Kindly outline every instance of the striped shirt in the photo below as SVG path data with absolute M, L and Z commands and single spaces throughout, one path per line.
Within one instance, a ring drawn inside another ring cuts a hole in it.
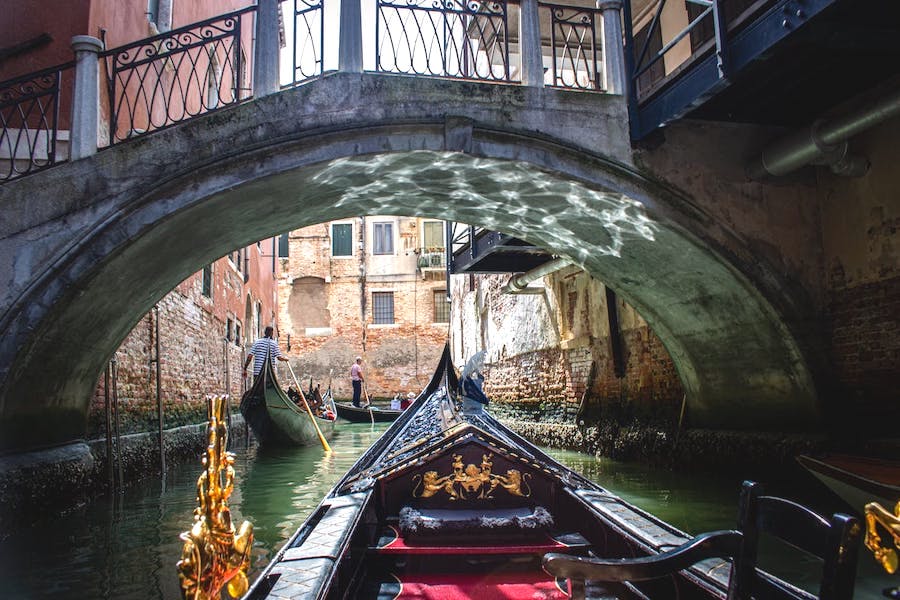
M 256 341 L 251 348 L 250 353 L 253 357 L 253 372 L 254 376 L 258 376 L 266 359 L 267 355 L 271 354 L 273 362 L 278 357 L 282 356 L 277 343 L 273 338 L 263 337 Z

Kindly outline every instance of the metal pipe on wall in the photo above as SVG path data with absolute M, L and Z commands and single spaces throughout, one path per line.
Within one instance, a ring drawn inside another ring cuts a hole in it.
M 571 264 L 570 259 L 563 257 L 557 257 L 531 270 L 521 274 L 513 275 L 501 290 L 501 293 L 508 294 L 516 294 L 541 293 L 542 289 L 533 289 L 527 287 L 529 283 L 549 274 L 560 270 Z
M 809 129 L 793 133 L 770 145 L 747 167 L 747 174 L 754 179 L 785 175 L 809 164 L 828 165 L 835 174 L 849 176 L 862 176 L 867 171 L 869 164 L 865 157 L 850 154 L 848 146 L 850 138 L 884 121 L 900 114 L 900 87 L 846 115 L 828 120 L 817 121 Z

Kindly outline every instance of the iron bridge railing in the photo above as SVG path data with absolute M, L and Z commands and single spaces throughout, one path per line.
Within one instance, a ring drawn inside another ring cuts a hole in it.
M 158 130 L 193 117 L 241 102 L 251 97 L 246 70 L 248 62 L 243 46 L 251 39 L 252 29 L 247 23 L 256 8 L 250 7 L 164 33 L 101 53 L 107 75 L 107 90 L 109 105 L 109 145 L 114 144 L 144 133 Z
M 71 81 L 74 75 L 74 61 L 4 82 L 0 86 L 0 162 L 0 183 L 13 178 L 42 170 L 55 164 L 58 160 L 58 147 L 60 127 L 60 97 L 64 90 L 71 91 Z
M 475 0 L 377 0 L 376 47 L 376 70 L 426 76 L 463 78 L 490 81 L 511 81 L 508 30 L 508 6 L 506 0 L 493 0 L 486 2 Z
M 546 14 L 550 23 L 551 71 L 551 86 L 588 90 L 599 90 L 603 88 L 601 64 L 600 17 L 600 11 L 596 9 L 539 2 L 540 10 Z
M 79 140 L 102 149 L 253 98 L 256 60 L 247 51 L 264 41 L 277 62 L 278 48 L 288 46 L 291 70 L 287 86 L 302 84 L 327 72 L 327 48 L 338 49 L 336 35 L 325 40 L 325 0 L 268 0 L 283 9 L 284 22 L 277 32 L 257 30 L 261 3 L 99 53 L 101 121 L 105 124 L 97 134 L 82 131 Z M 360 42 L 375 60 L 367 68 L 380 72 L 498 82 L 521 82 L 523 40 L 517 40 L 523 0 L 365 0 L 375 7 L 374 46 L 364 33 Z M 0 183 L 43 169 L 68 159 L 68 148 L 63 144 L 71 126 L 67 116 L 60 123 L 60 109 L 65 115 L 75 96 L 75 62 L 69 63 L 0 83 Z M 599 39 L 600 10 L 537 2 L 537 10 L 552 29 L 541 36 L 551 45 L 543 48 L 544 85 L 583 90 L 602 90 L 602 44 Z M 539 34 L 527 43 L 541 45 Z

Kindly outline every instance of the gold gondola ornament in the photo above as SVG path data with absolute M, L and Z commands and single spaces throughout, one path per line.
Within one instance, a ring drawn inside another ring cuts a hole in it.
M 236 535 L 227 501 L 233 489 L 235 472 L 233 467 L 234 455 L 226 451 L 228 434 L 225 413 L 227 396 L 208 397 L 207 449 L 202 459 L 204 470 L 197 482 L 197 507 L 194 511 L 194 522 L 190 530 L 179 535 L 184 542 L 181 560 L 177 563 L 183 598 L 191 600 L 210 600 L 220 598 L 223 587 L 231 598 L 243 596 L 249 586 L 248 574 L 253 537 L 252 524 L 245 520 Z
M 898 566 L 897 548 L 900 548 L 900 501 L 897 502 L 893 514 L 876 502 L 865 505 L 865 514 L 867 529 L 864 544 L 872 552 L 877 562 L 890 574 L 897 572 Z M 878 525 L 882 526 L 892 537 L 895 548 L 884 545 L 878 531 Z

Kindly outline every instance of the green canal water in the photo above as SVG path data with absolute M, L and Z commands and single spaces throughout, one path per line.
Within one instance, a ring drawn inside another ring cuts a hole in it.
M 180 596 L 175 564 L 180 556 L 182 543 L 177 536 L 191 525 L 200 462 L 172 466 L 163 482 L 160 478 L 131 486 L 122 494 L 98 496 L 91 504 L 63 516 L 49 515 L 39 524 L 0 535 L 0 597 L 19 599 L 146 599 L 177 600 Z M 253 445 L 235 444 L 237 481 L 229 504 L 236 524 L 248 519 L 254 524 L 253 578 L 261 570 L 357 457 L 383 432 L 387 425 L 341 424 L 341 431 L 332 442 L 333 452 L 327 456 L 317 447 L 264 451 Z M 691 533 L 734 526 L 740 479 L 649 469 L 644 466 L 597 459 L 587 455 L 553 450 L 553 457 L 636 505 Z M 861 566 L 856 598 L 881 598 L 880 590 L 894 581 L 878 573 L 870 556 L 864 552 L 860 558 Z M 832 508 L 810 481 L 787 480 L 773 484 L 772 492 L 811 496 L 821 511 Z M 785 564 L 779 548 L 769 549 L 763 566 L 795 577 L 805 567 Z

